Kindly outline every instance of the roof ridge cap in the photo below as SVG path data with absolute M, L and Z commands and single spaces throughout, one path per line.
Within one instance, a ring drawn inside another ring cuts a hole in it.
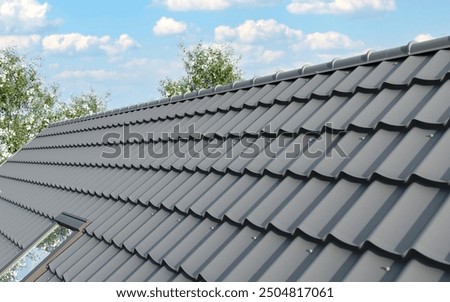
M 221 85 L 186 93 L 174 96 L 161 98 L 147 102 L 114 109 L 77 118 L 56 122 L 49 125 L 51 127 L 80 122 L 84 121 L 123 113 L 138 109 L 149 108 L 158 105 L 177 102 L 215 94 L 228 92 L 233 90 L 251 88 L 256 86 L 274 83 L 287 80 L 293 80 L 305 76 L 310 76 L 315 74 L 327 72 L 388 60 L 450 48 L 450 36 L 441 37 L 421 42 L 412 40 L 408 44 L 392 48 L 377 51 L 370 49 L 364 54 L 354 56 L 346 58 L 336 58 L 328 62 L 311 65 L 305 64 L 300 68 L 287 71 L 279 71 L 274 74 L 235 82 L 231 84 Z

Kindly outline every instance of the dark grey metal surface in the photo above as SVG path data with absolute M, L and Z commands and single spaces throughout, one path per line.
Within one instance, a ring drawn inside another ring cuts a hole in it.
M 376 52 L 366 56 L 366 64 L 360 66 L 362 56 L 338 70 L 319 67 L 318 74 L 299 72 L 296 78 L 272 77 L 269 83 L 256 78 L 252 87 L 243 82 L 214 94 L 215 89 L 158 103 L 134 107 L 51 125 L 0 168 L 0 267 L 7 264 L 49 227 L 61 212 L 70 213 L 91 221 L 82 237 L 52 262 L 39 281 L 450 281 L 450 132 L 448 128 L 450 117 L 450 80 L 450 53 L 447 39 L 434 43 L 410 45 L 414 55 L 406 56 L 400 48 L 387 51 L 393 55 L 387 58 Z M 103 136 L 109 133 L 121 134 L 125 125 L 134 133 L 142 134 L 142 139 L 120 137 L 105 143 Z M 110 151 L 112 146 L 130 150 L 130 158 L 106 159 L 101 154 Z M 159 151 L 168 147 L 168 157 L 138 157 L 141 146 Z M 183 132 L 193 125 L 200 136 L 166 136 L 178 124 Z M 208 150 L 228 152 L 216 158 L 193 153 Z M 313 157 L 304 152 L 325 151 Z M 188 156 L 178 157 L 177 148 Z M 252 154 L 243 159 L 242 153 Z

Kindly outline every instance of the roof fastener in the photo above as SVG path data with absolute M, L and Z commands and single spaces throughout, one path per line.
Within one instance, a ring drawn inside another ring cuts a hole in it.
M 427 134 L 426 137 L 433 138 L 434 136 L 434 134 Z M 1 192 L 1 191 L 0 190 L 0 192 Z
M 306 252 L 309 252 L 307 253 L 311 254 L 313 253 L 313 249 L 307 249 Z
M 213 226 L 211 226 L 210 229 L 213 230 L 216 228 Z
M 177 219 L 178 222 L 181 222 L 181 219 Z
M 151 213 L 151 216 L 154 216 L 154 213 Z
M 257 236 L 250 237 L 254 240 L 258 239 L 257 238 Z
M 365 140 L 365 137 L 361 137 L 358 139 L 362 140 Z
M 386 266 L 387 267 L 381 267 L 381 269 L 387 272 L 388 272 L 390 271 L 390 267 Z

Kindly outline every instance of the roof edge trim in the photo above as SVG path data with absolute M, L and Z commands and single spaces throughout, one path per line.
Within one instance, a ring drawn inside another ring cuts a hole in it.
M 342 59 L 336 58 L 329 62 L 312 65 L 306 64 L 300 68 L 282 72 L 279 71 L 272 75 L 257 77 L 247 80 L 240 81 L 225 85 L 220 85 L 213 87 L 183 94 L 142 103 L 98 113 L 93 114 L 78 118 L 52 123 L 49 127 L 59 126 L 112 115 L 127 112 L 133 110 L 142 109 L 164 104 L 187 100 L 240 89 L 245 89 L 257 86 L 289 80 L 293 80 L 300 77 L 349 68 L 362 65 L 376 63 L 385 60 L 396 59 L 418 54 L 450 48 L 450 36 L 443 37 L 421 42 L 411 41 L 405 45 L 393 48 L 378 51 L 370 50 L 364 54 Z

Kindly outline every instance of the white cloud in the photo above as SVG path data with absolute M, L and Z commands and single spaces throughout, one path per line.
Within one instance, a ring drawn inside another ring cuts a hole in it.
M 5 36 L 0 36 L 0 48 L 15 47 L 22 50 L 24 49 L 28 49 L 38 44 L 41 40 L 41 36 L 39 35 L 7 35 Z
M 300 14 L 312 13 L 321 14 L 336 14 L 351 13 L 359 10 L 368 9 L 379 11 L 390 11 L 395 9 L 396 5 L 395 0 L 324 0 L 292 0 L 292 2 L 287 6 L 287 10 L 291 13 Z
M 187 27 L 186 23 L 180 21 L 176 21 L 176 20 L 172 18 L 163 17 L 158 20 L 153 28 L 153 31 L 155 35 L 159 36 L 177 34 L 184 33 L 182 32 L 186 31 Z
M 264 50 L 262 54 L 261 55 L 261 61 L 267 63 L 269 63 L 277 59 L 278 59 L 284 55 L 284 51 L 278 50 L 277 51 L 271 50 Z
M 0 0 L 0 22 L 5 32 L 14 32 L 27 31 L 45 26 L 48 22 L 46 16 L 50 8 L 49 4 L 47 2 L 41 3 L 35 0 Z
M 429 34 L 421 34 L 417 35 L 414 39 L 414 41 L 419 42 L 427 41 L 433 39 L 433 37 Z
M 312 50 L 323 49 L 329 49 L 342 48 L 349 49 L 353 48 L 362 47 L 363 43 L 360 41 L 354 41 L 350 38 L 342 33 L 334 32 L 329 32 L 321 33 L 317 32 L 313 33 L 307 35 L 303 43 L 310 47 Z
M 267 0 L 263 1 L 257 0 L 155 0 L 154 3 L 160 3 L 167 7 L 169 10 L 176 11 L 183 11 L 206 10 L 212 11 L 215 10 L 222 10 L 230 7 L 236 5 L 259 6 L 271 6 L 281 1 L 279 0 Z
M 218 41 L 223 41 L 231 38 L 232 39 L 236 38 L 243 42 L 250 43 L 256 40 L 268 40 L 275 37 L 292 38 L 300 39 L 302 36 L 302 31 L 300 30 L 293 29 L 284 24 L 279 23 L 273 19 L 262 19 L 257 21 L 251 20 L 247 20 L 242 24 L 235 28 L 230 28 L 232 27 L 222 25 L 215 28 L 215 39 Z
M 84 51 L 93 48 L 97 48 L 103 50 L 109 55 L 115 55 L 119 53 L 124 52 L 130 48 L 138 45 L 129 35 L 125 34 L 121 35 L 117 40 L 111 42 L 111 37 L 107 35 L 99 37 L 100 36 L 85 35 L 78 33 L 72 33 L 68 34 L 56 34 L 43 37 L 42 44 L 44 50 L 53 52 Z
M 230 0 L 163 0 L 162 3 L 170 10 L 177 11 L 200 10 L 219 10 L 224 9 L 230 6 Z
M 129 49 L 140 46 L 139 45 L 139 44 L 127 34 L 122 34 L 121 36 L 112 43 L 108 43 L 100 45 L 100 49 L 104 50 L 107 54 L 112 56 L 117 54 L 126 52 Z
M 116 71 L 108 71 L 101 69 L 97 69 L 99 70 L 79 70 L 63 71 L 57 75 L 58 78 L 65 79 L 79 79 L 90 78 L 99 80 L 110 79 L 115 79 L 119 77 L 119 73 Z

